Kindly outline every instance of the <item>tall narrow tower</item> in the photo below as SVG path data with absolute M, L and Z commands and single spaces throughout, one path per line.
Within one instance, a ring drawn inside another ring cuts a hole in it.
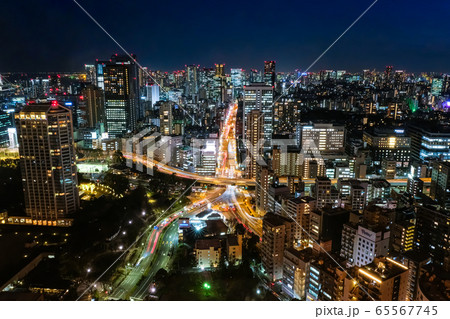
M 73 142 L 73 128 L 72 115 L 70 110 L 57 104 L 55 100 L 51 103 L 35 104 L 26 105 L 20 112 L 15 114 L 15 118 L 18 134 L 20 162 L 25 198 L 26 214 L 33 219 L 33 223 L 39 225 L 58 225 L 58 220 L 64 218 L 73 213 L 79 208 L 79 198 L 77 186 L 77 171 L 75 161 L 75 154 Z

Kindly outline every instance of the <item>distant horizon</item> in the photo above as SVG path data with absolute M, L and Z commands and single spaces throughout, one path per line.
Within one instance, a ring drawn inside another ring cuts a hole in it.
M 334 69 L 354 72 L 367 68 L 381 70 L 387 65 L 413 73 L 429 72 L 450 73 L 450 41 L 447 22 L 450 9 L 450 1 L 425 2 L 417 0 L 379 1 L 358 21 L 354 21 L 374 2 L 370 0 L 357 0 L 305 2 L 294 1 L 278 2 L 263 0 L 246 2 L 231 0 L 220 4 L 201 0 L 195 3 L 178 1 L 168 2 L 152 2 L 137 0 L 125 5 L 122 1 L 97 1 L 77 0 L 118 43 L 130 53 L 135 53 L 142 64 L 153 70 L 182 70 L 185 63 L 211 65 L 215 62 L 224 62 L 229 68 L 237 67 L 262 69 L 264 60 L 276 60 L 280 72 L 290 72 L 296 69 L 305 69 L 336 41 L 335 45 L 313 66 L 312 70 Z M 49 70 L 62 70 L 66 72 L 75 72 L 82 69 L 82 65 L 94 63 L 95 59 L 109 58 L 110 53 L 122 51 L 73 1 L 37 1 L 4 2 L 4 13 L 0 25 L 4 31 L 0 56 L 0 71 L 5 72 L 59 72 Z M 342 33 L 355 22 L 349 31 Z

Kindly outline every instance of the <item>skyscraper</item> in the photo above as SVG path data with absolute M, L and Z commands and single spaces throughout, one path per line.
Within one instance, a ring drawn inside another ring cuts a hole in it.
M 87 127 L 92 128 L 97 127 L 98 125 L 103 123 L 104 119 L 104 96 L 102 90 L 98 88 L 94 85 L 88 85 L 81 91 L 80 104 L 83 103 L 86 105 L 86 117 L 85 122 L 87 123 Z
M 58 220 L 62 219 L 75 212 L 79 207 L 79 199 L 77 185 L 77 171 L 75 161 L 75 155 L 73 143 L 73 127 L 71 111 L 53 101 L 52 103 L 36 104 L 27 105 L 19 112 L 14 115 L 18 132 L 20 162 L 25 198 L 26 214 L 32 218 L 35 225 L 59 225 Z
M 249 114 L 252 110 L 258 110 L 262 112 L 264 116 L 263 131 L 263 136 L 265 141 L 264 146 L 264 150 L 270 150 L 272 142 L 273 126 L 272 128 L 273 108 L 273 89 L 271 86 L 265 85 L 261 83 L 255 83 L 248 86 L 244 87 L 244 93 L 243 116 L 244 124 L 243 131 L 245 137 L 247 130 L 247 118 Z
M 246 119 L 247 121 L 246 125 L 247 129 L 246 134 L 247 141 L 246 142 L 246 163 L 247 161 L 246 172 L 248 178 L 256 178 L 256 164 L 259 159 L 262 159 L 262 153 L 263 131 L 263 123 L 264 117 L 262 113 L 258 110 L 252 110 L 248 115 Z
M 270 86 L 274 86 L 276 82 L 276 77 L 275 66 L 276 62 L 274 61 L 265 61 L 264 64 L 264 80 L 265 84 Z
M 113 55 L 109 61 L 97 61 L 96 65 L 97 75 L 97 86 L 104 90 L 105 102 L 106 128 L 110 137 L 117 137 L 121 136 L 129 131 L 135 131 L 137 120 L 143 117 L 143 111 L 140 107 L 139 90 L 139 74 L 135 56 L 130 57 L 122 55 Z
M 160 107 L 159 111 L 160 117 L 160 133 L 163 135 L 172 135 L 173 133 L 173 102 L 168 101 L 170 102 L 163 102 Z
M 439 205 L 440 205 L 444 208 L 449 209 L 450 207 L 450 163 L 446 162 L 434 162 L 433 165 L 431 180 L 430 195 L 433 199 L 437 201 Z

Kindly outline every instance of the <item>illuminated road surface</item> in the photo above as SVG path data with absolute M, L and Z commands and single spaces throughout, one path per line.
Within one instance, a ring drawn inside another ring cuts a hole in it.
M 179 212 L 173 214 L 161 221 L 152 229 L 145 242 L 141 256 L 139 260 L 129 273 L 126 277 L 113 292 L 108 299 L 115 300 L 127 299 L 131 296 L 132 299 L 143 299 L 148 295 L 150 286 L 154 276 L 159 269 L 167 267 L 170 260 L 169 251 L 178 244 L 178 223 L 174 222 L 178 217 L 195 215 L 207 209 L 209 203 L 213 203 L 221 198 L 223 190 L 219 189 L 214 191 L 204 199 L 188 206 L 183 214 Z M 140 282 L 146 272 L 148 275 L 142 283 Z

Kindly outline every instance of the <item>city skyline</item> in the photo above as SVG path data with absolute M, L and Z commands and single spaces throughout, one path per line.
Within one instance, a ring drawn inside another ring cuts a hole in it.
M 262 69 L 256 61 L 273 60 L 278 62 L 278 71 L 303 70 L 373 1 L 360 2 L 348 0 L 345 6 L 328 1 L 324 4 L 275 3 L 267 1 L 239 5 L 233 2 L 218 8 L 223 10 L 224 23 L 217 23 L 215 5 L 203 2 L 192 10 L 192 4 L 178 3 L 170 6 L 159 3 L 134 2 L 126 7 L 117 2 L 98 1 L 93 4 L 83 1 L 79 1 L 128 52 L 136 54 L 140 63 L 150 69 L 167 71 L 181 69 L 186 64 L 212 65 L 216 63 L 225 63 L 229 68 L 240 67 L 248 70 L 252 68 Z M 450 72 L 450 61 L 447 57 L 450 41 L 445 35 L 445 14 L 450 8 L 448 3 L 434 3 L 425 4 L 420 1 L 401 1 L 394 3 L 379 1 L 339 42 L 311 71 L 323 69 L 342 69 L 352 72 L 366 68 L 380 70 L 389 65 L 412 72 Z M 5 11 L 13 13 L 5 17 L 4 25 L 10 25 L 17 33 L 13 36 L 7 33 L 2 42 L 15 49 L 0 51 L 0 72 L 42 72 L 46 71 L 65 72 L 80 70 L 80 66 L 103 56 L 108 52 L 122 52 L 72 1 L 57 3 L 45 1 L 38 4 L 6 3 Z M 132 10 L 138 8 L 143 12 L 150 11 L 149 22 L 133 19 Z M 121 18 L 130 27 L 122 28 L 112 19 L 121 11 Z M 15 14 L 26 16 L 27 20 L 11 19 Z M 282 6 L 289 6 L 292 10 L 283 10 Z M 46 35 L 39 30 L 51 30 Z M 33 28 L 37 23 L 41 28 Z M 271 20 L 280 22 L 271 24 Z

